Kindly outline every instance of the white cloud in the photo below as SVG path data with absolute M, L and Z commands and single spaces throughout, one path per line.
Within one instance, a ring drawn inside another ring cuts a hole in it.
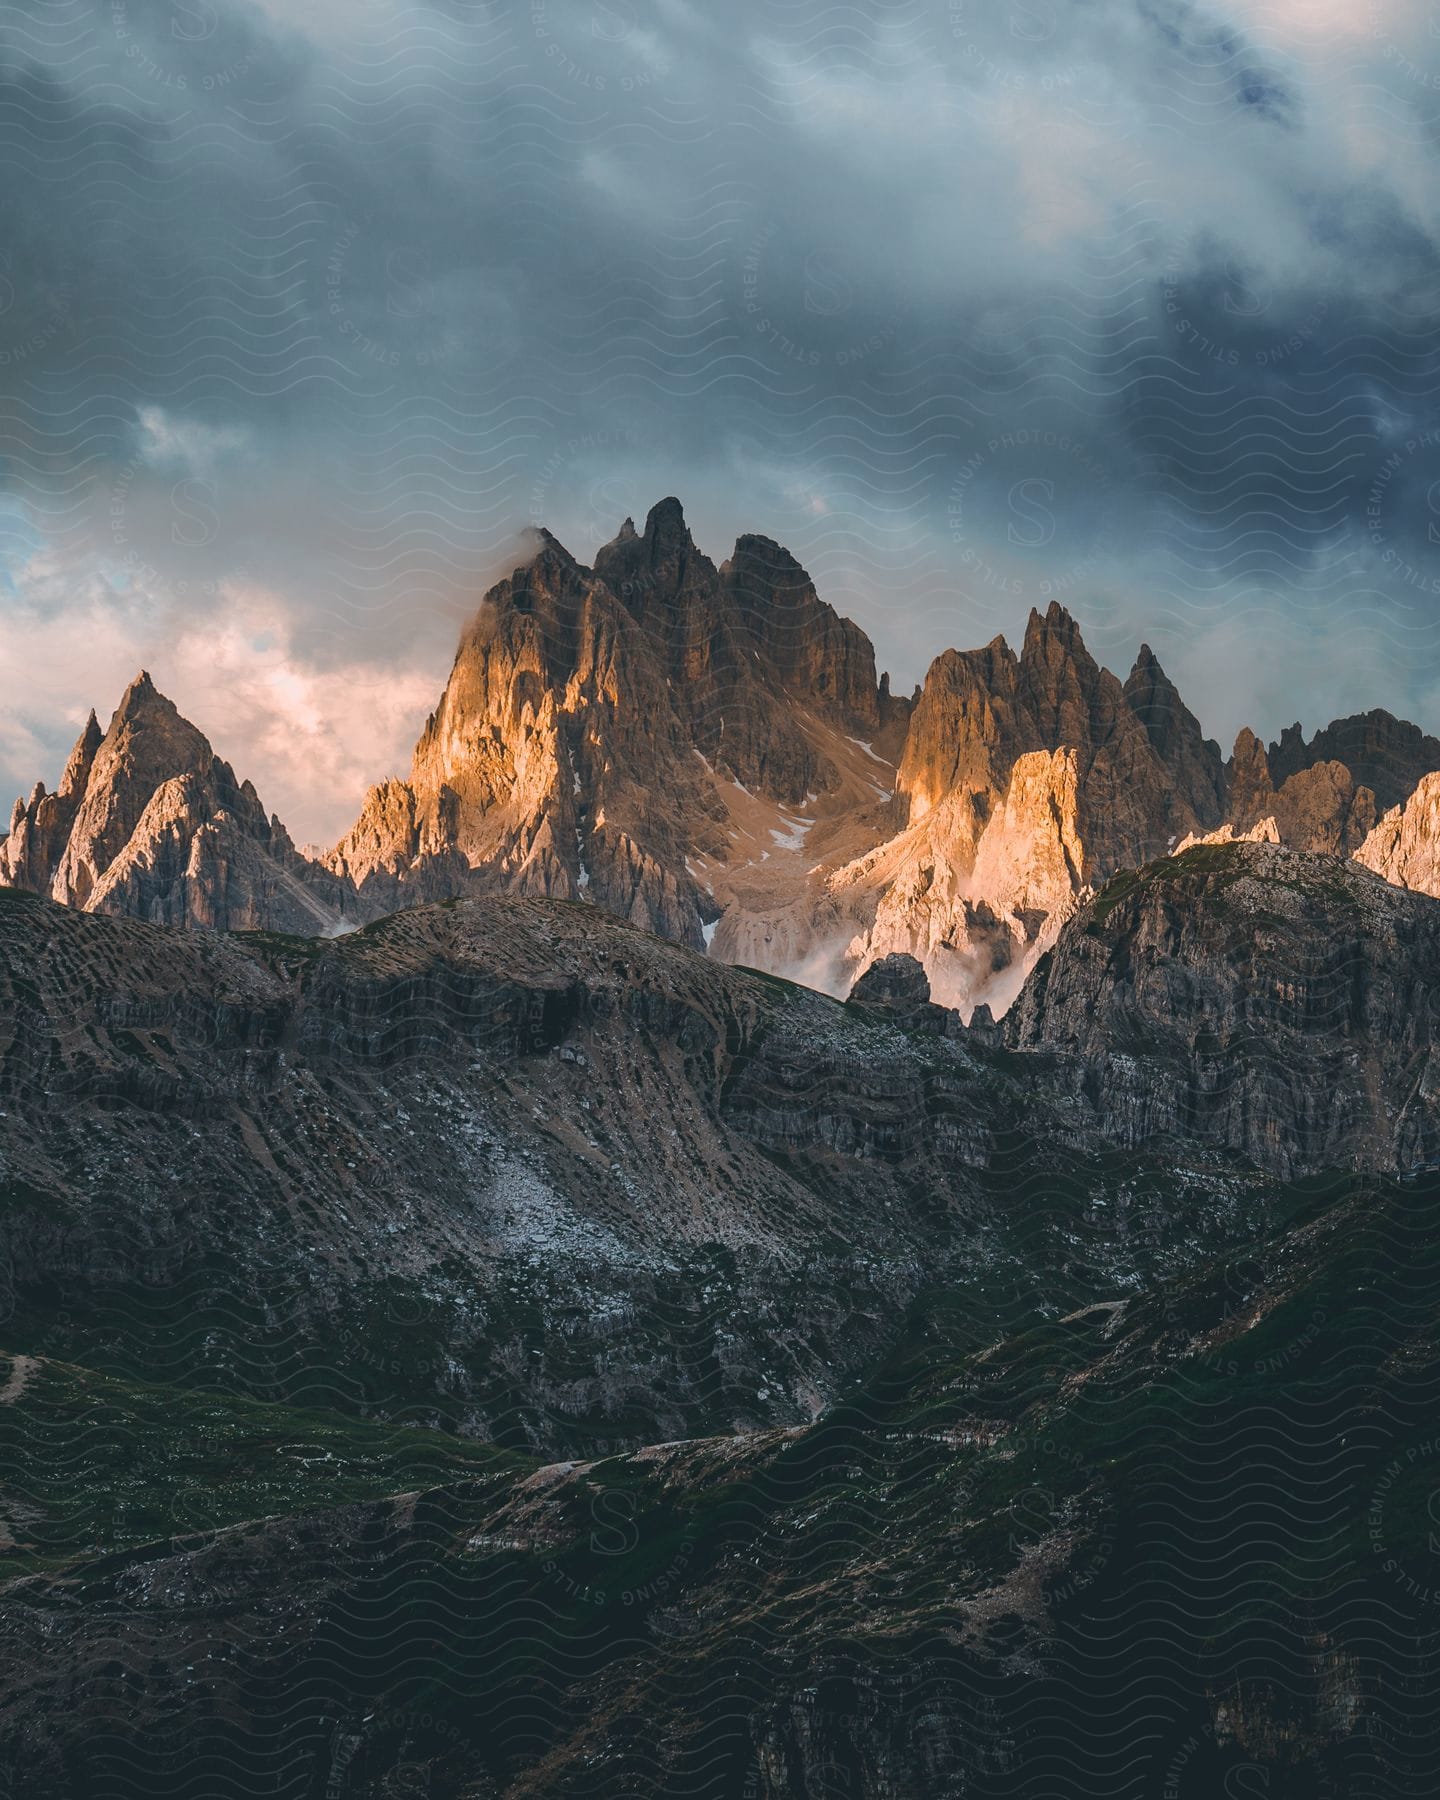
M 296 653 L 291 603 L 271 591 L 228 583 L 212 616 L 160 630 L 151 599 L 137 590 L 122 597 L 98 575 L 78 584 L 71 576 L 72 599 L 56 610 L 0 611 L 0 668 L 17 672 L 0 706 L 0 781 L 8 823 L 9 800 L 43 778 L 53 787 L 65 755 L 93 704 L 103 727 L 128 682 L 142 666 L 243 779 L 252 779 L 266 808 L 279 815 L 299 844 L 310 840 L 328 847 L 354 820 L 368 786 L 388 775 L 407 772 L 413 744 L 443 685 L 445 666 L 381 665 L 372 660 L 341 661 L 319 670 Z M 37 561 L 22 573 L 30 597 L 39 599 L 56 572 Z
M 170 413 L 156 404 L 139 407 L 137 414 L 137 445 L 141 459 L 154 468 L 170 468 L 181 465 L 197 473 L 206 473 L 224 456 L 249 445 L 250 433 L 237 427 L 218 427 Z

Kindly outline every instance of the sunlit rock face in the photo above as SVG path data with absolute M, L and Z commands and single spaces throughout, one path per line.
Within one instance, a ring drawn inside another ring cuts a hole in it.
M 1395 885 L 1440 898 L 1440 772 L 1423 777 L 1406 802 L 1387 811 L 1355 853 L 1356 860 Z
M 1267 819 L 1274 825 L 1275 840 L 1297 849 L 1334 854 L 1351 854 L 1364 840 L 1376 820 L 1376 796 L 1369 787 L 1357 782 L 1351 770 L 1338 760 L 1307 762 L 1286 776 L 1277 788 L 1274 777 L 1274 762 L 1281 747 L 1272 745 L 1269 754 L 1251 729 L 1239 732 L 1229 768 L 1228 821 L 1237 837 L 1252 835 Z M 1281 768 L 1295 758 L 1281 759 Z
M 1094 662 L 1071 615 L 1053 604 L 1045 615 L 1032 612 L 1019 656 L 1000 637 L 978 652 L 947 652 L 933 663 L 914 713 L 898 777 L 899 796 L 908 805 L 909 827 L 885 849 L 837 876 L 836 886 L 850 891 L 868 887 L 875 893 L 873 920 L 848 946 L 855 966 L 896 950 L 911 953 L 926 965 L 938 1000 L 966 1012 L 980 1002 L 1001 1013 L 1085 890 L 1114 870 L 1159 856 L 1181 836 L 1216 824 L 1222 812 L 1223 765 L 1146 646 L 1125 686 Z
M 822 813 L 828 824 L 889 792 L 856 778 L 869 759 L 863 746 L 887 728 L 896 736 L 907 712 L 876 679 L 869 640 L 817 598 L 808 576 L 787 552 L 764 538 L 744 537 L 720 570 L 695 547 L 677 500 L 654 507 L 641 534 L 629 520 L 587 569 L 546 533 L 532 562 L 492 589 L 462 641 L 447 687 L 418 744 L 408 782 L 379 786 L 330 863 L 381 911 L 414 899 L 499 890 L 589 901 L 662 935 L 700 947 L 747 875 L 774 859 L 757 886 L 788 901 L 804 885 L 800 851 Z
M 1286 728 L 1269 749 L 1268 760 L 1276 782 L 1282 784 L 1293 774 L 1323 762 L 1337 762 L 1346 767 L 1357 787 L 1368 787 L 1382 812 L 1401 804 L 1413 791 L 1423 775 L 1440 768 L 1440 740 L 1423 732 L 1415 725 L 1379 708 L 1369 712 L 1343 718 L 1316 732 L 1307 744 L 1298 723 Z

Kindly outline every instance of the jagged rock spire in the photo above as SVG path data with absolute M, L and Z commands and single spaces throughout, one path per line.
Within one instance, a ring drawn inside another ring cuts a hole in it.
M 62 775 L 58 791 L 59 795 L 65 798 L 82 795 L 103 735 L 95 712 L 92 708 L 85 725 L 71 752 Z
M 1143 725 L 1153 749 L 1195 811 L 1198 822 L 1210 829 L 1219 823 L 1225 808 L 1225 772 L 1219 744 L 1205 737 L 1198 720 L 1187 707 L 1148 643 L 1143 643 L 1123 689 L 1125 701 Z

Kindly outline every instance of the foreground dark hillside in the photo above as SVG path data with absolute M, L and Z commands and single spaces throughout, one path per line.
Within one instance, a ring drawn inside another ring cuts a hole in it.
M 954 1282 L 970 1297 L 977 1343 L 1043 1307 L 1059 1311 L 1251 1235 L 1270 1207 L 1266 1178 L 1213 1155 L 1176 1182 L 1168 1139 L 1119 1160 L 1103 1132 L 1073 1120 L 1049 1059 L 1008 1056 L 942 1013 L 909 1022 L 711 961 L 579 906 L 533 901 L 463 902 L 406 912 L 336 941 L 168 932 L 12 895 L 0 901 L 7 1004 L 0 1051 L 5 1197 L 0 1232 L 16 1346 L 141 1377 L 360 1406 L 554 1454 L 811 1419 L 894 1336 L 907 1305 L 928 1282 Z M 1120 1188 L 1138 1184 L 1159 1211 L 1144 1246 L 1118 1224 Z
M 813 1427 L 664 1445 L 635 1455 L 455 1479 L 389 1500 L 335 1505 L 312 1467 L 315 1510 L 93 1559 L 0 1590 L 1 1754 L 18 1792 L 481 1796 L 558 1794 L 863 1795 L 1426 1795 L 1437 1773 L 1434 1601 L 1440 1570 L 1430 1536 L 1440 1358 L 1436 1188 L 1349 1181 L 1291 1190 L 1292 1220 L 1235 1261 L 1145 1295 L 1054 1320 L 976 1354 L 947 1294 L 925 1296 L 894 1354 Z M 37 1483 L 54 1476 L 61 1451 L 42 1426 L 83 1377 L 43 1369 L 2 1420 Z M 173 1414 L 177 1450 L 216 1408 L 189 1398 Z M 338 1471 L 346 1454 L 340 1432 L 308 1446 Z M 110 1390 L 115 1416 L 144 1421 L 143 1401 Z M 276 1410 L 278 1448 L 292 1448 L 297 1423 Z
M 845 1004 L 653 938 L 581 904 L 499 899 L 417 908 L 335 940 L 183 932 L 0 895 L 0 1342 L 0 1774 L 14 1794 L 430 1796 L 697 1794 L 736 1796 L 1430 1794 L 1437 1763 L 1432 1511 L 1440 1286 L 1431 1045 L 1440 907 L 1350 866 L 1265 845 L 1207 845 L 1116 879 L 1071 918 L 1001 1029 L 927 1004 L 918 969 L 897 962 Z

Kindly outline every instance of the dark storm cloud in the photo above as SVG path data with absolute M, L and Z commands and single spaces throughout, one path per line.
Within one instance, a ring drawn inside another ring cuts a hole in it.
M 280 611 L 293 670 L 442 669 L 457 619 L 542 520 L 583 554 L 662 492 L 680 492 L 702 545 L 720 556 L 740 528 L 783 537 L 909 681 L 941 646 L 1020 630 L 1029 605 L 1063 597 L 1114 662 L 1150 636 L 1217 732 L 1383 702 L 1436 717 L 1440 664 L 1428 570 L 1435 386 L 1434 43 L 1412 10 L 1314 5 L 932 0 L 867 8 L 601 0 L 292 7 L 118 1 L 15 9 L 3 28 L 0 381 L 7 421 L 0 533 L 14 648 L 83 598 L 141 658 L 160 662 L 175 621 L 234 620 L 245 593 Z

